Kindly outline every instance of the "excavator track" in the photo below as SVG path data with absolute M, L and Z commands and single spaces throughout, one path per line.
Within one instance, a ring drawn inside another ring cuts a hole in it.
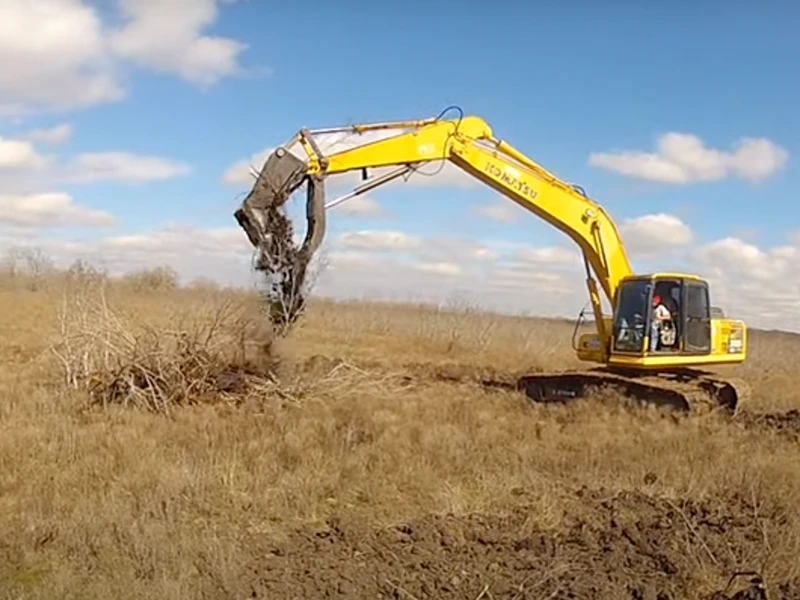
M 521 377 L 518 381 L 518 388 L 535 402 L 564 402 L 589 396 L 596 388 L 612 388 L 622 395 L 643 404 L 664 407 L 695 414 L 703 414 L 719 410 L 734 415 L 739 407 L 750 399 L 751 389 L 745 380 L 722 377 L 707 372 L 686 370 L 682 372 L 651 374 L 625 373 L 604 368 L 588 370 L 538 373 Z

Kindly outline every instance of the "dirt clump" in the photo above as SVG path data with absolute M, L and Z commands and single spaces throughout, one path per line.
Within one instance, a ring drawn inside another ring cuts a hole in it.
M 764 587 L 756 577 L 726 587 L 726 581 L 748 561 L 760 568 L 766 549 L 762 549 L 763 533 L 755 511 L 742 496 L 715 503 L 686 501 L 679 503 L 634 492 L 614 494 L 581 489 L 574 498 L 588 508 L 563 531 L 545 531 L 529 525 L 530 513 L 522 506 L 506 514 L 434 515 L 386 528 L 369 530 L 363 523 L 332 517 L 321 531 L 297 531 L 285 544 L 268 546 L 248 568 L 251 597 L 326 598 L 494 599 L 557 598 L 659 600 L 691 598 L 725 599 L 764 598 Z M 798 582 L 778 582 L 769 589 L 771 599 L 799 597 Z M 777 510 L 761 516 L 779 527 L 784 516 Z

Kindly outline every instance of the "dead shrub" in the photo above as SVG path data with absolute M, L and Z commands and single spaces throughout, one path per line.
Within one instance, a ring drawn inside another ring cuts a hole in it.
M 161 413 L 174 406 L 214 400 L 240 400 L 255 390 L 262 394 L 278 386 L 274 374 L 278 360 L 269 330 L 259 323 L 260 316 L 234 295 L 209 292 L 200 303 L 196 301 L 169 314 L 165 322 L 150 323 L 113 309 L 109 302 L 109 283 L 105 280 L 79 276 L 67 283 L 58 316 L 58 339 L 51 349 L 61 363 L 64 382 L 69 388 L 86 390 L 94 403 L 106 406 L 110 404 L 133 405 Z
M 13 246 L 6 251 L 0 263 L 0 279 L 6 288 L 20 288 L 35 292 L 39 291 L 45 287 L 48 280 L 54 273 L 55 269 L 53 261 L 42 249 L 35 247 L 23 247 Z
M 150 268 L 130 272 L 124 275 L 122 280 L 129 285 L 135 292 L 145 292 L 168 291 L 176 290 L 179 286 L 179 280 L 177 272 L 171 267 L 163 266 Z

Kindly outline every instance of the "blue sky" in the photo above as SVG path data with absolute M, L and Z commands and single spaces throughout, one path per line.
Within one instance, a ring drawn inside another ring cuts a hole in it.
M 93 3 L 76 0 L 8 0 L 0 52 L 0 134 L 4 140 L 28 140 L 37 152 L 69 166 L 45 188 L 36 170 L 19 168 L 3 173 L 0 145 L 0 178 L 18 208 L 32 195 L 48 192 L 67 194 L 73 206 L 110 213 L 113 227 L 40 220 L 21 229 L 15 218 L 3 220 L 9 241 L 79 240 L 91 255 L 97 241 L 135 235 L 140 242 L 167 225 L 207 230 L 234 227 L 232 212 L 246 187 L 224 183 L 226 168 L 290 137 L 301 126 L 322 127 L 359 122 L 432 116 L 451 103 L 485 118 L 502 137 L 563 178 L 581 185 L 619 221 L 668 214 L 665 227 L 685 227 L 692 234 L 668 256 L 678 265 L 701 264 L 719 284 L 721 297 L 745 314 L 756 315 L 743 299 L 760 285 L 774 285 L 774 322 L 794 317 L 798 307 L 782 294 L 792 267 L 800 210 L 796 202 L 799 82 L 790 69 L 800 56 L 800 42 L 793 27 L 800 10 L 787 3 L 760 4 L 718 1 L 638 6 L 631 2 L 489 3 L 437 7 L 418 1 L 392 6 L 359 2 L 284 4 L 250 1 L 176 0 L 167 8 L 152 0 Z M 389 187 L 371 195 L 388 217 L 331 210 L 330 252 L 337 253 L 336 240 L 349 232 L 398 232 L 431 240 L 454 237 L 480 247 L 510 243 L 543 249 L 564 244 L 566 238 L 484 187 L 419 186 Z M 653 153 L 660 137 L 671 132 L 695 136 L 709 149 L 731 154 L 743 137 L 770 141 L 751 145 L 747 157 L 694 151 L 690 137 L 672 138 L 679 166 L 628 157 L 623 169 L 618 156 L 591 165 L 592 153 Z M 77 158 L 88 152 L 124 152 L 126 156 L 102 157 L 107 181 L 77 181 L 88 163 Z M 354 270 L 355 250 L 375 264 L 393 257 L 362 245 L 349 247 L 347 282 L 367 280 L 370 273 Z M 649 230 L 632 231 L 631 253 L 636 267 L 658 266 L 645 248 Z M 69 25 L 58 37 L 31 16 L 33 3 Z M 35 142 L 29 132 L 68 124 L 72 131 L 57 143 Z M 474 213 L 487 203 L 504 205 L 509 220 L 498 222 Z M 119 162 L 150 156 L 167 162 L 124 171 Z M 469 267 L 467 258 L 452 249 L 436 261 Z M 20 57 L 39 61 L 39 76 L 20 69 Z M 45 41 L 36 52 L 19 31 L 26 27 L 29 37 Z M 475 285 L 467 276 L 452 289 L 467 290 Z M 92 79 L 68 78 L 89 66 Z M 585 295 L 569 304 L 568 315 L 584 304 Z M 167 165 L 162 177 L 151 176 L 148 169 Z M 230 42 L 203 42 L 202 36 L 221 36 Z M 505 299 L 508 290 L 498 283 L 495 296 Z M 226 231 L 226 245 L 237 233 Z

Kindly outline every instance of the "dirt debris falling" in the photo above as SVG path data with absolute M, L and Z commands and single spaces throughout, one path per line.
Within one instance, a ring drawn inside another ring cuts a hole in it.
M 308 291 L 308 267 L 325 234 L 325 212 L 323 175 L 309 175 L 305 162 L 282 147 L 268 156 L 251 190 L 234 216 L 256 250 L 255 269 L 262 274 L 267 287 L 262 294 L 266 310 L 276 336 L 286 336 L 305 310 Z M 284 206 L 294 192 L 304 185 L 307 193 L 306 208 L 307 230 L 301 246 L 295 245 L 293 224 L 286 214 Z
M 294 243 L 294 226 L 281 207 L 271 206 L 264 210 L 266 230 L 270 232 L 262 244 L 255 267 L 262 275 L 266 288 L 262 293 L 262 298 L 274 330 L 279 335 L 286 335 L 304 312 L 306 305 L 305 276 L 307 271 L 308 261 L 301 248 Z

